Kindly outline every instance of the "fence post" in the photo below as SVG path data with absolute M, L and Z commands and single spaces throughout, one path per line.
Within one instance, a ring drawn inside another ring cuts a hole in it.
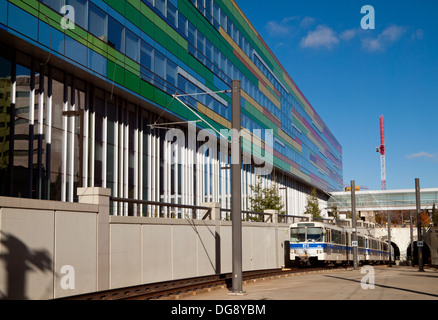
M 264 210 L 265 215 L 266 214 L 270 214 L 270 216 L 264 215 L 264 222 L 268 222 L 269 219 L 271 223 L 278 223 L 278 211 L 276 210 Z
M 222 204 L 213 202 L 211 203 L 202 203 L 201 206 L 205 207 L 209 207 L 211 208 L 210 213 L 210 220 L 221 220 L 221 205 Z
M 97 290 L 100 291 L 110 289 L 109 284 L 110 275 L 109 270 L 109 244 L 110 240 L 109 235 L 110 198 L 111 194 L 111 190 L 102 188 L 78 188 L 77 192 L 79 199 L 79 203 L 94 204 L 98 205 L 99 209 L 97 217 L 97 261 L 98 265 L 97 274 Z

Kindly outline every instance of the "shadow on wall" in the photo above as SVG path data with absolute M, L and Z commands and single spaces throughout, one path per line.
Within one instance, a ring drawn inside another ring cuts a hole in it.
M 5 268 L 6 274 L 0 281 L 6 280 L 7 282 L 6 286 L 2 285 L 6 292 L 0 291 L 0 300 L 25 300 L 29 298 L 25 296 L 26 288 L 26 276 L 28 272 L 41 271 L 41 272 L 52 271 L 52 261 L 49 254 L 46 250 L 30 250 L 21 240 L 14 236 L 0 231 L 0 245 L 1 249 L 0 260 Z

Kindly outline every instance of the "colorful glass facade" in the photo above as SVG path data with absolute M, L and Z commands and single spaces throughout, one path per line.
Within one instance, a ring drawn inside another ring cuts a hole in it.
M 298 214 L 303 211 L 305 196 L 313 185 L 323 191 L 341 190 L 343 186 L 342 147 L 235 2 L 230 0 L 0 0 L 0 109 L 0 145 L 1 195 L 75 201 L 75 188 L 79 186 L 100 186 L 110 188 L 116 197 L 194 204 L 215 201 L 229 207 L 229 172 L 221 169 L 227 165 L 218 154 L 203 153 L 165 141 L 163 131 L 151 126 L 155 122 L 198 121 L 197 116 L 173 98 L 171 94 L 198 94 L 183 97 L 185 103 L 209 123 L 197 122 L 198 129 L 213 127 L 217 130 L 231 127 L 231 95 L 220 91 L 229 90 L 232 78 L 240 80 L 242 89 L 242 128 L 254 133 L 256 129 L 272 129 L 274 144 L 264 152 L 272 152 L 275 169 L 271 176 L 263 178 L 266 183 L 274 181 L 285 188 L 289 203 L 288 214 Z M 247 197 L 255 178 L 253 165 L 243 165 L 243 197 Z M 184 159 L 178 164 L 171 164 L 165 156 L 172 151 Z M 188 165 L 185 159 L 194 155 L 199 159 L 197 166 Z M 248 200 L 243 205 L 249 209 Z

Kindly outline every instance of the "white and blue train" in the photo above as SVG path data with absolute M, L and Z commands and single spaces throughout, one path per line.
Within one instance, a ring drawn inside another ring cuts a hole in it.
M 353 252 L 352 231 L 342 227 L 318 222 L 302 222 L 300 223 L 295 223 L 290 226 L 290 261 L 299 264 L 309 265 L 332 264 L 346 264 L 353 263 Z M 371 237 L 357 234 L 358 262 L 363 263 L 384 263 L 389 261 L 388 243 Z

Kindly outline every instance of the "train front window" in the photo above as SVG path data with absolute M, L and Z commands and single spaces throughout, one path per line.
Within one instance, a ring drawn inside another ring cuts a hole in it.
M 306 228 L 292 228 L 291 231 L 291 242 L 305 242 L 306 236 Z
M 323 229 L 321 228 L 307 227 L 300 227 L 298 228 L 292 228 L 291 231 L 291 242 L 319 242 L 323 241 Z
M 307 242 L 321 242 L 323 238 L 323 229 L 321 228 L 313 228 L 309 227 L 308 229 L 307 227 Z

